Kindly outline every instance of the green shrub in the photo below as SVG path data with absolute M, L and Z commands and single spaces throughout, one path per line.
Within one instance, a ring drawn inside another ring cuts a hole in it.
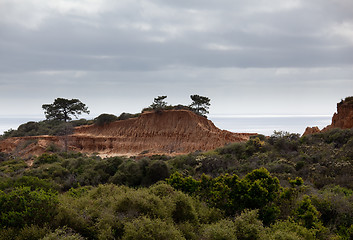
M 56 215 L 57 211 L 57 205 L 58 203 L 57 196 L 54 192 L 50 191 L 46 191 L 41 189 L 31 190 L 30 187 L 18 187 L 7 193 L 0 191 L 0 207 L 1 211 L 0 220 L 0 227 L 13 227 L 20 228 L 26 225 L 34 224 L 37 225 L 42 226 L 46 223 L 51 222 L 52 218 Z
M 300 240 L 304 239 L 307 240 L 312 240 L 316 239 L 315 235 L 315 231 L 306 228 L 296 223 L 289 220 L 285 221 L 279 221 L 272 225 L 270 229 L 269 228 L 269 233 L 271 237 L 271 239 L 276 240 Z
M 269 239 L 264 227 L 263 226 L 262 222 L 258 219 L 258 211 L 256 210 L 248 211 L 250 210 L 245 210 L 241 215 L 234 220 L 236 239 L 241 240 L 264 240 Z
M 319 219 L 320 214 L 312 203 L 310 197 L 308 196 L 304 196 L 303 200 L 300 201 L 297 206 L 293 213 L 295 221 L 299 224 L 309 229 L 314 228 L 320 228 L 322 224 Z
M 233 221 L 228 220 L 224 219 L 216 223 L 211 224 L 203 225 L 200 236 L 200 239 L 209 240 L 232 240 L 237 239 L 235 231 L 236 231 L 235 225 Z
M 93 120 L 95 120 L 95 124 L 99 125 L 97 126 L 102 126 L 118 120 L 118 117 L 112 114 L 107 114 L 105 113 L 100 115 Z
M 144 173 L 148 163 L 147 164 L 141 160 L 141 161 L 138 162 L 130 159 L 121 164 L 118 168 L 118 171 L 110 178 L 109 182 L 116 184 L 123 184 L 129 186 L 139 186 L 142 182 L 144 177 Z
M 116 200 L 114 204 L 114 212 L 119 213 L 124 220 L 125 218 L 129 219 L 138 217 L 142 215 L 147 216 L 151 218 L 166 218 L 170 214 L 167 208 L 171 208 L 171 206 L 166 206 L 160 198 L 154 195 L 149 193 L 146 189 L 142 189 L 139 191 L 129 191 L 122 195 L 116 197 Z
M 152 161 L 149 165 L 147 169 L 146 178 L 147 176 L 147 181 L 150 183 L 156 183 L 157 181 L 164 180 L 169 177 L 170 173 L 169 172 L 168 166 L 165 162 L 161 160 L 156 160 L 158 161 Z
M 246 143 L 234 143 L 229 145 L 228 145 L 222 148 L 217 149 L 216 151 L 220 154 L 224 155 L 226 154 L 230 154 L 235 155 L 237 159 L 243 159 L 247 158 L 246 147 Z
M 65 240 L 84 240 L 84 238 L 78 234 L 73 232 L 73 230 L 66 227 L 61 228 L 55 230 L 55 231 L 49 234 L 48 234 L 43 238 L 40 240 L 58 240 L 56 239 Z
M 118 118 L 118 120 L 126 120 L 131 118 L 135 118 L 141 115 L 139 113 L 135 114 L 127 113 L 123 112 Z
M 263 168 L 252 171 L 240 180 L 238 176 L 234 175 L 222 175 L 216 178 L 212 178 L 205 175 L 202 175 L 200 180 L 196 180 L 191 177 L 184 177 L 179 173 L 177 172 L 171 175 L 171 177 L 166 182 L 175 188 L 189 194 L 193 194 L 209 204 L 210 206 L 219 208 L 225 211 L 229 215 L 239 212 L 247 208 L 251 208 L 252 209 L 265 207 L 270 202 L 275 200 L 279 195 L 280 186 L 279 181 L 276 177 L 272 177 L 266 169 Z
M 0 229 L 0 239 L 7 240 L 38 240 L 43 238 L 50 230 L 48 227 L 44 226 L 45 227 L 41 227 L 34 225 L 27 225 L 20 229 L 16 228 L 8 228 Z
M 34 163 L 36 165 L 34 166 L 39 166 L 39 165 L 52 163 L 57 162 L 59 161 L 59 157 L 55 154 L 49 154 L 45 153 L 41 155 L 37 157 L 37 158 Z
M 125 232 L 122 239 L 131 240 L 138 240 L 142 239 L 147 240 L 152 240 L 156 239 L 161 240 L 174 240 L 185 239 L 180 231 L 171 224 L 164 221 L 160 219 L 151 219 L 146 217 L 142 217 L 134 220 L 125 224 Z
M 31 190 L 42 189 L 46 190 L 44 191 L 49 191 L 50 189 L 55 190 L 59 188 L 53 183 L 47 180 L 39 179 L 38 177 L 28 176 L 22 176 L 20 177 L 12 178 L 8 178 L 4 181 L 0 181 L 0 190 L 4 190 L 9 191 L 7 190 L 12 189 L 18 187 L 30 187 Z
M 175 223 L 188 222 L 197 222 L 198 217 L 195 209 L 193 203 L 190 198 L 185 195 L 181 194 L 177 194 L 173 199 L 174 208 L 172 212 L 172 216 L 173 220 Z

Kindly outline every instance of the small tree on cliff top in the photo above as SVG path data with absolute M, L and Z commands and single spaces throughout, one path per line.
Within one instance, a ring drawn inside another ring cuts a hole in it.
M 159 96 L 156 98 L 154 98 L 154 102 L 150 105 L 150 108 L 155 109 L 163 109 L 167 106 L 167 102 L 163 100 L 167 98 L 167 96 Z
M 42 105 L 42 107 L 45 111 L 45 115 L 48 120 L 58 120 L 67 122 L 68 120 L 72 120 L 71 116 L 78 118 L 78 115 L 85 113 L 89 114 L 90 111 L 88 109 L 86 105 L 79 100 L 77 99 L 70 99 L 72 100 L 62 98 L 59 98 L 55 99 L 53 104 L 46 104 Z
M 209 113 L 208 111 L 210 104 L 210 99 L 207 97 L 196 95 L 191 95 L 190 97 L 193 101 L 190 106 L 191 109 L 198 114 L 204 116 L 204 115 Z

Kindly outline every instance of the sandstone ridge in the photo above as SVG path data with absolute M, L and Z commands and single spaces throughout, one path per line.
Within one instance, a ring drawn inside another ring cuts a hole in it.
M 307 135 L 320 132 L 324 132 L 335 128 L 348 129 L 353 128 L 353 97 L 348 97 L 341 101 L 341 102 L 337 103 L 337 112 L 333 115 L 331 124 L 327 126 L 321 130 L 317 127 L 307 127 L 303 135 Z
M 92 125 L 88 125 L 75 128 L 75 133 L 66 137 L 46 136 L 22 137 L 5 139 L 0 144 L 0 151 L 5 152 L 15 152 L 21 155 L 37 155 L 43 153 L 49 148 L 54 146 L 63 149 L 67 141 L 68 149 L 85 153 L 97 153 L 102 156 L 130 155 L 151 154 L 162 154 L 173 155 L 184 154 L 200 150 L 205 151 L 214 149 L 223 146 L 228 143 L 246 141 L 254 134 L 244 133 L 235 133 L 219 129 L 209 120 L 190 111 L 184 110 L 167 110 L 159 112 L 145 112 L 138 117 L 125 120 L 116 121 L 102 126 Z

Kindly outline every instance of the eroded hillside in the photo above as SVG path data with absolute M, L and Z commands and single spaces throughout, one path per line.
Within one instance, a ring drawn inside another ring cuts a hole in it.
M 200 150 L 205 151 L 217 148 L 223 146 L 228 143 L 235 142 L 247 141 L 252 134 L 246 133 L 234 133 L 227 131 L 218 129 L 211 121 L 192 112 L 185 110 L 170 110 L 159 112 L 145 112 L 138 117 L 125 120 L 117 121 L 102 126 L 94 125 L 88 125 L 75 128 L 74 134 L 65 137 L 43 136 L 10 138 L 3 140 L 0 144 L 0 151 L 9 153 L 14 152 L 20 155 L 38 155 L 50 149 L 55 148 L 64 149 L 66 143 L 69 150 L 72 150 L 87 153 L 97 153 L 103 156 L 153 154 L 164 154 L 173 155 L 189 153 Z

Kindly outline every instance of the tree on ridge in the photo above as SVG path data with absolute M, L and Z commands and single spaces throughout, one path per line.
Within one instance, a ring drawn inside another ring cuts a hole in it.
M 209 113 L 208 111 L 210 104 L 210 99 L 207 97 L 202 96 L 198 95 L 191 95 L 190 97 L 192 100 L 193 101 L 190 106 L 191 109 L 198 114 L 204 116 Z
M 154 98 L 154 102 L 149 106 L 153 109 L 157 109 L 158 110 L 163 109 L 167 106 L 167 102 L 163 100 L 167 98 L 167 96 L 159 96 L 156 98 Z
M 61 98 L 56 98 L 53 103 L 54 104 L 43 104 L 42 107 L 45 111 L 45 117 L 49 120 L 55 120 L 64 121 L 66 122 L 73 119 L 70 117 L 73 116 L 76 118 L 83 113 L 85 113 L 89 114 L 90 112 L 85 104 L 83 103 L 78 99 L 70 99 L 72 100 Z

